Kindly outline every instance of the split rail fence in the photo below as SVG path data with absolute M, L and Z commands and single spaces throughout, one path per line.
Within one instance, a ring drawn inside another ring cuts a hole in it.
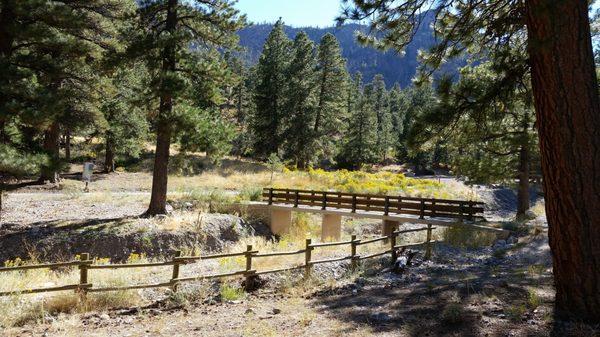
M 418 215 L 421 220 L 426 217 L 439 217 L 472 220 L 483 220 L 484 202 L 460 200 L 409 197 L 403 196 L 390 196 L 380 195 L 306 190 L 265 188 L 262 195 L 264 201 L 270 205 L 279 204 L 292 205 L 296 208 L 301 205 L 306 206 L 319 207 L 323 210 L 330 209 L 347 209 L 354 213 L 358 210 L 363 211 L 380 212 L 387 216 L 391 214 L 404 215 Z
M 181 251 L 177 251 L 170 261 L 146 263 L 114 264 L 95 264 L 88 253 L 81 254 L 80 259 L 68 262 L 5 267 L 0 268 L 0 272 L 15 272 L 36 269 L 79 268 L 80 274 L 79 283 L 52 287 L 0 292 L 0 296 L 51 292 L 73 290 L 80 294 L 84 300 L 86 293 L 167 287 L 175 291 L 181 283 L 186 282 L 237 276 L 244 276 L 246 280 L 245 285 L 249 288 L 256 276 L 299 269 L 304 269 L 304 277 L 310 277 L 312 266 L 319 264 L 347 260 L 351 261 L 351 268 L 355 269 L 362 260 L 390 254 L 392 263 L 397 260 L 397 251 L 403 248 L 421 246 L 426 246 L 425 258 L 430 259 L 432 246 L 436 241 L 432 240 L 432 231 L 435 227 L 428 225 L 422 228 L 403 230 L 396 230 L 389 235 L 363 240 L 358 239 L 353 234 L 350 240 L 336 242 L 312 243 L 311 239 L 306 239 L 304 249 L 290 251 L 261 253 L 253 249 L 252 245 L 248 245 L 246 251 L 234 253 L 217 254 L 198 256 L 182 256 Z M 88 271 L 95 270 L 125 268 L 141 268 L 160 267 L 172 266 L 172 276 L 170 280 L 161 283 L 132 285 L 111 287 L 94 287 L 89 278 Z M 181 277 L 180 272 L 183 265 L 194 263 L 205 260 L 233 257 L 244 256 L 246 261 L 245 269 L 226 273 Z M 288 267 L 261 271 L 253 269 L 253 262 L 260 258 L 299 255 L 304 253 L 305 259 L 304 264 Z M 344 256 L 317 260 L 312 259 L 314 249 L 333 246 L 349 246 L 349 254 Z M 390 248 L 384 251 L 362 256 L 357 253 L 357 247 L 387 240 Z M 400 234 L 427 231 L 426 241 L 417 243 L 403 244 L 397 244 L 397 239 Z

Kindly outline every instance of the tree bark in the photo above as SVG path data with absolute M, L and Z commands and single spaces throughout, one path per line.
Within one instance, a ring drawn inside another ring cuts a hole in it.
M 172 129 L 169 118 L 171 114 L 173 106 L 173 97 L 168 88 L 161 90 L 159 113 L 157 119 L 157 140 L 153 173 L 153 177 L 151 197 L 149 208 L 145 214 L 151 216 L 167 213 L 166 206 L 166 199 L 168 183 L 168 170 L 169 152 L 171 139 Z M 171 44 L 167 44 L 163 51 L 163 59 L 162 70 L 163 74 L 170 72 L 175 72 L 176 68 L 175 47 Z M 167 4 L 167 14 L 165 26 L 165 30 L 170 33 L 174 33 L 177 25 L 177 12 L 178 0 L 169 0 Z
M 517 196 L 518 203 L 517 207 L 517 211 L 516 218 L 523 218 L 526 214 L 530 207 L 529 182 L 530 173 L 529 156 L 529 146 L 526 133 L 524 136 L 525 140 L 520 149 L 519 158 L 519 186 Z
M 48 165 L 42 167 L 41 171 L 41 175 L 38 181 L 42 182 L 48 181 L 52 183 L 58 182 L 59 171 L 58 173 L 60 157 L 59 153 L 60 129 L 59 123 L 55 121 L 51 125 L 44 133 L 44 138 L 43 147 L 48 156 L 50 160 Z
M 113 135 L 109 132 L 107 132 L 106 137 L 105 153 L 104 170 L 105 173 L 109 173 L 114 172 L 115 168 L 114 160 L 115 160 L 114 144 Z
M 532 81 L 538 125 L 547 216 L 549 224 L 549 241 L 553 258 L 556 293 L 556 312 L 560 317 L 573 318 L 593 323 L 600 323 L 600 103 L 591 42 L 587 0 L 527 0 L 526 5 L 526 20 L 529 37 L 529 51 L 532 70 Z

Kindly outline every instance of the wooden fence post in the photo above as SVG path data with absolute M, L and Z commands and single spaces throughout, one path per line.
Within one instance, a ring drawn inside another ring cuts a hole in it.
M 248 291 L 252 290 L 254 287 L 254 273 L 252 269 L 252 264 L 253 246 L 251 245 L 247 245 L 247 249 L 245 253 L 246 262 L 245 277 L 245 290 Z
M 173 260 L 173 270 L 171 282 L 172 286 L 171 287 L 173 292 L 177 292 L 178 287 L 178 283 L 177 279 L 179 278 L 180 266 L 180 262 L 177 258 L 182 256 L 182 251 L 179 250 L 175 252 Z
M 468 220 L 471 221 L 473 220 L 473 204 L 472 200 L 469 200 L 468 203 Z
M 433 225 L 429 224 L 427 226 L 427 242 L 426 249 L 425 260 L 429 260 L 431 257 L 431 252 L 432 246 L 431 248 L 432 230 L 432 226 Z
M 391 234 L 390 240 L 391 254 L 392 265 L 394 265 L 397 259 L 397 255 L 395 247 L 396 245 L 396 239 L 398 232 L 397 230 L 393 230 Z
M 351 238 L 351 270 L 354 272 L 356 269 L 358 265 L 357 257 L 357 245 L 358 241 L 356 239 L 356 235 L 352 235 Z
M 325 210 L 327 206 L 327 192 L 323 192 L 322 194 L 323 198 L 322 203 L 322 210 Z
M 420 208 L 420 217 L 418 218 L 423 219 L 424 219 L 425 213 L 425 201 L 423 200 L 421 200 L 420 205 L 421 203 Z
M 80 274 L 79 289 L 80 301 L 85 302 L 86 300 L 88 280 L 88 266 L 90 263 L 90 257 L 89 253 L 82 253 L 80 256 L 80 265 L 79 263 Z
M 311 238 L 307 238 L 306 240 L 305 253 L 305 276 L 307 280 L 310 276 L 311 272 L 311 253 L 312 249 L 311 245 L 312 241 Z
M 296 207 L 297 209 L 299 202 L 299 192 L 297 189 L 295 192 L 295 198 L 294 207 Z
M 271 205 L 273 204 L 273 188 L 270 188 L 269 191 L 269 195 L 268 204 Z
M 390 203 L 389 196 L 385 196 L 384 211 L 384 215 L 386 215 L 386 217 L 389 213 L 389 205 Z
M 352 213 L 356 213 L 357 203 L 357 197 L 358 196 L 354 195 L 352 197 Z

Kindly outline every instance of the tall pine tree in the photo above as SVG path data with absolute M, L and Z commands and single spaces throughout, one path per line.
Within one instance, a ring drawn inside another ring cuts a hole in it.
M 340 129 L 343 124 L 345 115 L 347 110 L 347 90 L 348 74 L 346 68 L 346 61 L 341 55 L 341 50 L 338 42 L 334 35 L 329 33 L 323 36 L 318 47 L 317 59 L 317 64 L 318 98 L 315 115 L 314 130 L 314 146 L 311 146 L 316 155 L 328 160 L 333 157 L 334 145 L 341 135 Z
M 254 139 L 254 155 L 265 158 L 272 153 L 278 153 L 283 143 L 284 117 L 285 92 L 288 81 L 286 74 L 290 59 L 291 42 L 284 31 L 284 24 L 280 18 L 275 24 L 265 43 L 256 71 L 257 81 L 254 94 L 254 98 L 256 110 L 251 122 L 251 127 Z
M 212 88 L 212 72 L 224 66 L 215 55 L 215 49 L 225 49 L 235 46 L 237 39 L 235 32 L 244 24 L 245 17 L 240 17 L 229 0 L 190 1 L 176 0 L 145 0 L 140 3 L 138 11 L 140 22 L 138 33 L 134 37 L 129 49 L 132 56 L 142 58 L 145 62 L 151 75 L 153 93 L 159 102 L 158 110 L 152 121 L 157 138 L 154 165 L 152 189 L 150 204 L 146 214 L 150 216 L 166 213 L 166 201 L 168 177 L 168 166 L 171 141 L 179 130 L 176 125 L 195 119 L 188 114 L 199 114 L 199 110 L 189 107 L 197 103 L 197 87 L 206 89 L 204 102 L 218 99 L 217 90 Z
M 310 146 L 314 139 L 313 125 L 315 118 L 315 66 L 316 62 L 313 43 L 305 32 L 299 32 L 295 38 L 293 45 L 293 55 L 287 71 L 287 77 L 288 83 L 285 89 L 285 102 L 283 110 L 287 120 L 286 127 L 284 134 L 285 144 L 285 157 L 292 160 L 300 168 L 306 168 L 315 155 Z

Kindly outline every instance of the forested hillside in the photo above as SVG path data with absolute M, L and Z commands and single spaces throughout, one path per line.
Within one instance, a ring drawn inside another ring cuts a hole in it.
M 403 56 L 393 51 L 382 52 L 372 48 L 360 45 L 356 40 L 355 31 L 364 31 L 368 27 L 357 24 L 349 24 L 338 27 L 333 26 L 325 28 L 307 27 L 295 27 L 285 26 L 285 32 L 289 38 L 294 38 L 298 32 L 305 31 L 312 41 L 319 41 L 325 34 L 330 33 L 336 37 L 342 49 L 342 56 L 347 59 L 347 65 L 349 73 L 362 72 L 364 80 L 370 82 L 376 74 L 384 75 L 388 88 L 397 82 L 403 87 L 409 86 L 418 66 L 417 56 L 419 49 L 426 49 L 434 43 L 433 32 L 430 25 L 431 19 L 429 18 L 423 22 L 414 39 L 408 46 Z M 255 24 L 239 31 L 240 43 L 246 50 L 244 57 L 247 62 L 252 65 L 257 63 L 264 43 L 269 33 L 273 29 L 273 24 Z

